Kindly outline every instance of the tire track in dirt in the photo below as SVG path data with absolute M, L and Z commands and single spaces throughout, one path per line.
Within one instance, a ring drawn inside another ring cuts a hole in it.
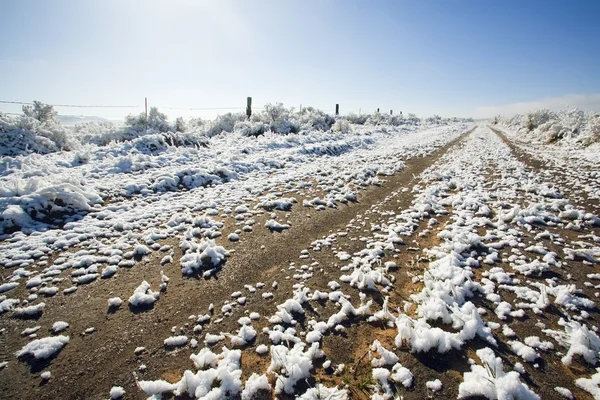
M 547 161 L 536 157 L 534 153 L 530 151 L 526 152 L 508 138 L 504 132 L 496 128 L 489 126 L 490 129 L 499 136 L 502 140 L 511 150 L 517 159 L 526 165 L 531 169 L 537 173 L 542 173 L 548 176 L 551 182 L 569 182 L 573 178 Z M 563 187 L 566 195 L 572 203 L 589 211 L 597 213 L 600 212 L 600 202 L 596 199 L 590 198 L 587 193 L 578 186 Z

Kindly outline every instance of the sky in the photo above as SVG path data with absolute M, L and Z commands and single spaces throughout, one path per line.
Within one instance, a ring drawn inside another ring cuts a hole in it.
M 59 114 L 88 115 L 117 118 L 144 110 L 144 99 L 172 117 L 213 116 L 219 113 L 244 110 L 247 96 L 252 96 L 255 110 L 267 103 L 281 102 L 288 107 L 311 106 L 332 112 L 338 102 L 342 113 L 380 111 L 483 118 L 501 114 L 507 115 L 545 107 L 557 109 L 575 106 L 585 110 L 600 111 L 600 1 L 389 0 L 301 0 L 206 1 L 182 0 L 112 0 L 94 1 L 64 0 L 4 0 L 0 1 L 0 101 L 30 102 L 35 99 L 50 104 L 134 106 L 130 108 L 57 107 Z M 20 105 L 0 104 L 0 112 L 20 112 Z

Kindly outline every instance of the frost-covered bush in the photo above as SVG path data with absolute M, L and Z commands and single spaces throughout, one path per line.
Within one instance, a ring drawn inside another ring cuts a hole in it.
M 203 130 L 206 136 L 211 137 L 220 134 L 224 132 L 233 132 L 235 127 L 236 123 L 247 120 L 245 114 L 241 113 L 225 113 L 227 114 L 220 115 L 214 120 L 203 124 Z
M 364 114 L 360 115 L 353 113 L 349 113 L 346 117 L 349 123 L 359 125 L 364 125 L 368 119 L 370 115 L 368 114 Z
M 77 124 L 71 128 L 73 135 L 79 139 L 83 143 L 95 144 L 100 146 L 104 146 L 112 142 L 124 141 L 133 139 L 134 135 L 130 131 L 125 129 L 122 127 L 117 127 L 114 123 L 107 121 L 101 121 L 97 122 L 90 122 Z
M 239 121 L 235 123 L 234 132 L 238 132 L 244 136 L 258 136 L 263 134 L 269 130 L 269 125 L 259 121 Z
M 441 117 L 442 116 L 437 115 L 434 115 L 425 119 L 428 124 L 441 125 L 448 123 Z
M 307 131 L 329 131 L 335 122 L 335 118 L 319 110 L 309 107 L 304 108 L 301 113 L 295 112 L 293 108 L 288 109 L 281 103 L 265 105 L 264 110 L 255 114 L 248 120 L 244 114 L 233 114 L 229 113 L 224 115 L 218 116 L 216 120 L 206 123 L 201 120 L 194 120 L 190 121 L 190 125 L 194 125 L 205 132 L 206 136 L 210 137 L 225 132 L 237 132 L 245 136 L 258 136 L 270 132 L 278 134 L 282 134 L 299 133 Z
M 256 115 L 256 117 L 259 121 L 269 125 L 269 130 L 276 133 L 283 134 L 295 133 L 299 132 L 301 124 L 296 114 L 294 115 L 293 110 L 285 108 L 282 103 L 278 103 L 274 104 L 265 104 L 264 111 Z
M 52 223 L 52 219 L 90 211 L 94 205 L 102 203 L 102 199 L 96 191 L 75 179 L 65 179 L 58 181 L 35 177 L 27 179 L 18 178 L 7 182 L 5 186 L 0 189 L 0 208 L 5 209 L 0 215 L 0 232 L 7 232 L 22 228 L 35 229 L 38 221 L 48 222 Z
M 305 130 L 312 129 L 322 131 L 326 131 L 330 130 L 335 122 L 336 121 L 334 117 L 320 110 L 315 109 L 311 107 L 305 107 L 300 114 L 301 129 Z
M 187 126 L 183 117 L 179 117 L 175 119 L 174 130 L 176 132 L 184 132 L 187 130 Z
M 122 142 L 129 141 L 133 142 L 133 146 L 142 152 L 147 153 L 154 153 L 161 152 L 167 149 L 167 146 L 188 147 L 198 147 L 207 145 L 207 140 L 203 132 L 192 131 L 184 132 L 176 130 L 183 129 L 187 126 L 178 118 L 175 125 L 175 131 L 170 131 L 157 133 L 149 130 L 148 135 L 134 129 L 125 127 L 119 127 L 108 121 L 94 122 L 79 124 L 75 125 L 72 129 L 73 134 L 84 144 L 95 144 L 99 146 L 105 146 L 113 142 Z
M 171 146 L 184 147 L 204 147 L 208 146 L 208 142 L 205 136 L 195 132 L 168 132 L 161 135 L 164 137 L 165 142 Z
M 412 114 L 413 118 L 408 119 L 404 118 L 402 114 L 392 115 L 376 112 L 368 115 L 364 124 L 367 125 L 388 125 L 397 126 L 410 124 L 412 125 L 417 124 L 421 122 L 421 120 Z
M 195 148 L 207 146 L 207 140 L 204 136 L 194 133 L 166 132 L 168 133 L 150 134 L 141 136 L 131 141 L 132 146 L 142 153 L 149 154 L 157 154 L 166 151 L 170 146 L 181 147 L 195 147 Z
M 145 135 L 135 139 L 132 141 L 132 145 L 138 150 L 143 153 L 147 153 L 154 154 L 164 152 L 168 148 L 168 144 L 167 144 L 163 135 L 157 134 L 151 134 L 149 135 Z
M 125 120 L 126 126 L 132 130 L 139 133 L 146 132 L 146 130 L 153 132 L 166 132 L 174 130 L 168 122 L 168 118 L 165 114 L 160 112 L 157 107 L 151 107 L 147 119 L 145 113 L 141 113 L 137 115 L 128 115 Z
M 573 108 L 574 109 L 564 110 L 558 112 L 554 112 L 547 109 L 536 110 L 524 115 L 516 115 L 510 118 L 496 117 L 493 122 L 508 129 L 522 137 L 528 140 L 550 143 L 564 140 L 571 141 L 585 145 L 589 145 L 600 141 L 600 114 L 596 113 L 586 112 Z
M 347 133 L 351 131 L 350 125 L 346 119 L 338 119 L 334 124 L 332 128 L 333 131 L 336 132 Z
M 33 105 L 24 105 L 22 108 L 23 114 L 27 117 L 32 118 L 42 123 L 46 123 L 56 121 L 57 113 L 51 105 L 47 105 L 39 101 L 34 100 Z
M 25 115 L 17 117 L 13 117 L 0 113 L 0 155 L 11 156 L 33 153 L 45 154 L 62 150 L 69 150 L 76 147 L 76 142 L 69 138 L 64 128 L 55 118 L 56 113 L 51 106 L 45 105 L 39 102 L 34 102 L 34 107 L 24 106 L 24 111 L 27 110 Z

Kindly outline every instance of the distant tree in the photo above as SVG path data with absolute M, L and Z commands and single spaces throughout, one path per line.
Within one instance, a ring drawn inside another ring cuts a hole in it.
M 178 117 L 175 122 L 175 131 L 178 132 L 185 132 L 187 127 L 186 128 L 186 124 L 183 118 L 184 117 Z
M 33 101 L 33 106 L 27 105 L 22 106 L 22 110 L 25 116 L 35 119 L 42 123 L 46 123 L 56 121 L 57 113 L 54 109 L 52 105 L 48 105 L 36 100 Z

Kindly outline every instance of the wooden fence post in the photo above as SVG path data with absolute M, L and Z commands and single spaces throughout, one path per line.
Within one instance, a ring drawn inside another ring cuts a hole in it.
M 336 106 L 335 115 L 338 116 L 339 114 L 339 104 L 336 104 Z
M 250 119 L 252 112 L 251 108 L 252 106 L 252 97 L 247 97 L 247 101 L 246 114 L 248 119 Z

